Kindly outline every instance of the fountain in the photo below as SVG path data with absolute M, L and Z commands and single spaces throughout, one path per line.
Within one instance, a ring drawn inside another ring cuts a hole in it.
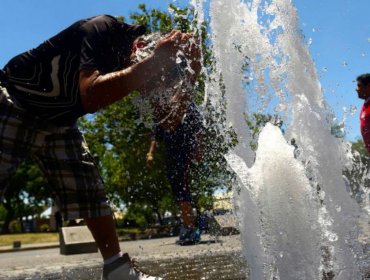
M 238 134 L 239 145 L 225 157 L 238 178 L 235 188 L 235 208 L 239 218 L 244 253 L 250 269 L 250 279 L 344 279 L 363 279 L 370 266 L 370 260 L 363 243 L 359 242 L 359 220 L 364 217 L 368 219 L 369 214 L 350 197 L 342 176 L 343 166 L 349 163 L 349 145 L 343 140 L 334 137 L 331 133 L 333 115 L 324 99 L 313 61 L 300 33 L 297 12 L 290 0 L 213 0 L 207 1 L 193 0 L 193 5 L 202 18 L 209 10 L 212 45 L 218 71 L 211 77 L 213 81 L 208 84 L 206 98 L 216 100 L 221 96 L 220 80 L 224 84 L 227 103 L 227 121 Z M 249 147 L 250 138 L 244 116 L 254 110 L 261 113 L 272 112 L 280 116 L 286 128 L 286 133 L 271 124 L 267 124 L 260 134 L 256 154 Z M 294 138 L 297 144 L 297 150 L 287 142 Z M 242 70 L 246 63 L 248 71 Z

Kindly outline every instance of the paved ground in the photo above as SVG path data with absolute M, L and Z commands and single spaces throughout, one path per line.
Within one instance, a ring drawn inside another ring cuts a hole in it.
M 140 267 L 149 273 L 163 276 L 167 280 L 181 280 L 190 279 L 194 280 L 219 279 L 239 280 L 247 278 L 247 270 L 245 262 L 241 255 L 241 244 L 238 235 L 220 237 L 216 240 L 208 235 L 203 235 L 201 244 L 190 246 L 180 246 L 175 244 L 177 237 L 147 240 L 132 241 L 121 243 L 122 248 L 139 261 Z M 66 256 L 59 253 L 59 248 L 49 248 L 37 250 L 22 250 L 18 252 L 4 252 L 5 248 L 0 248 L 4 251 L 0 256 L 0 279 L 19 280 L 41 280 L 45 279 L 56 280 L 68 280 L 72 279 L 89 280 L 100 280 L 101 261 L 99 253 L 71 255 Z M 50 247 L 57 244 L 46 244 Z
M 247 280 L 247 266 L 241 254 L 240 235 L 222 236 L 217 239 L 209 235 L 203 235 L 201 244 L 190 246 L 181 246 L 175 244 L 177 237 L 121 242 L 122 249 L 138 260 L 143 270 L 151 274 L 161 276 L 168 280 Z M 62 256 L 59 251 L 58 243 L 49 243 L 36 250 L 32 246 L 23 246 L 17 253 L 10 247 L 0 247 L 0 280 L 100 280 L 101 270 L 101 259 L 99 253 Z M 369 230 L 361 238 L 365 245 L 369 243 Z M 370 271 L 368 278 L 364 279 L 370 279 Z

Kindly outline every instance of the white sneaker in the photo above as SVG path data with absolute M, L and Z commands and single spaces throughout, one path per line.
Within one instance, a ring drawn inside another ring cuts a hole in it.
M 103 271 L 102 280 L 161 280 L 164 278 L 150 276 L 145 274 L 139 270 L 129 258 L 128 254 L 124 254 L 124 255 L 112 263 L 108 265 L 103 265 Z

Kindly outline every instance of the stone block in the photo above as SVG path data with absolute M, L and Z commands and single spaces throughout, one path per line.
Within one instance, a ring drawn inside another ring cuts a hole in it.
M 14 241 L 13 244 L 13 249 L 20 249 L 21 247 L 21 241 Z
M 215 235 L 221 235 L 221 236 L 233 234 L 238 234 L 239 232 L 237 228 L 237 222 L 236 217 L 232 214 L 226 214 L 222 215 L 215 215 L 210 217 L 209 220 L 209 230 L 210 234 Z
M 60 240 L 60 254 L 65 255 L 76 254 L 89 253 L 93 253 L 98 252 L 98 248 L 92 235 L 90 231 L 87 226 L 74 226 L 70 227 L 62 227 L 59 234 Z

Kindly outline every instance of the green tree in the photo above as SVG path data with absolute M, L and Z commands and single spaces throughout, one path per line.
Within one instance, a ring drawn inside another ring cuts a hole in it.
M 9 225 L 14 220 L 19 220 L 22 227 L 22 218 L 30 216 L 34 217 L 40 215 L 50 204 L 50 200 L 51 194 L 46 182 L 43 177 L 38 168 L 30 159 L 28 159 L 21 164 L 12 178 L 11 178 L 4 194 L 2 205 L 5 210 L 4 223 L 2 229 L 2 233 L 6 233 L 9 232 Z M 20 228 L 23 232 L 23 227 Z
M 251 137 L 250 146 L 253 151 L 257 150 L 258 146 L 258 137 L 261 131 L 266 124 L 266 123 L 270 122 L 275 125 L 278 126 L 284 133 L 283 126 L 283 122 L 279 116 L 278 115 L 274 115 L 257 113 L 254 113 L 250 115 L 245 115 L 245 117 L 246 123 L 251 133 Z
M 351 146 L 352 160 L 352 165 L 344 169 L 343 174 L 347 179 L 353 196 L 363 195 L 363 188 L 369 189 L 370 183 L 369 173 L 370 159 L 370 155 L 361 139 L 356 140 Z
M 110 199 L 116 206 L 120 206 L 123 201 L 126 206 L 139 204 L 148 205 L 156 212 L 161 213 L 167 209 L 161 209 L 162 201 L 170 192 L 162 170 L 158 168 L 148 169 L 146 166 L 146 153 L 149 145 L 150 131 L 144 120 L 140 120 L 141 116 L 134 103 L 135 94 L 126 97 L 121 101 L 96 115 L 93 121 L 84 120 L 81 125 L 85 131 L 85 137 L 91 149 L 98 159 L 102 175 L 105 181 L 106 189 L 108 195 Z
M 362 139 L 359 139 L 352 143 L 351 142 L 351 147 L 350 152 L 352 156 L 352 161 L 350 166 L 346 166 L 343 170 L 343 175 L 347 180 L 348 186 L 350 187 L 352 196 L 357 198 L 364 195 L 364 190 L 368 192 L 370 181 L 369 175 L 370 159 L 370 155 L 366 148 Z M 331 126 L 331 132 L 334 137 L 344 139 L 345 136 L 344 125 L 343 123 L 340 124 L 336 123 Z

